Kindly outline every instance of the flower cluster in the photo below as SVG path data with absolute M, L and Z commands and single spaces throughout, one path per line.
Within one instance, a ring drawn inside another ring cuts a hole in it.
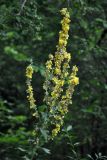
M 57 47 L 57 52 L 56 50 L 55 55 L 54 57 L 51 53 L 49 56 L 49 60 L 46 63 L 46 80 L 43 87 L 44 87 L 45 91 L 45 96 L 44 100 L 49 108 L 49 116 L 51 120 L 52 130 L 52 138 L 54 138 L 60 131 L 61 127 L 63 124 L 63 120 L 65 116 L 65 115 L 68 111 L 68 106 L 71 102 L 72 104 L 72 95 L 74 91 L 74 87 L 79 83 L 79 79 L 76 75 L 78 70 L 79 69 L 75 66 L 74 65 L 71 73 L 69 73 L 69 69 L 70 67 L 69 63 L 71 59 L 71 54 L 69 53 L 67 53 L 66 49 L 67 41 L 69 36 L 68 33 L 69 29 L 70 17 L 69 13 L 67 10 L 67 8 L 63 8 L 60 13 L 64 16 L 61 22 L 62 26 L 62 30 L 59 33 L 59 41 Z
M 62 22 L 61 20 L 62 29 L 59 33 L 59 39 L 57 47 L 54 57 L 53 54 L 49 54 L 49 59 L 46 63 L 45 81 L 43 87 L 45 91 L 44 102 L 46 103 L 47 107 L 47 115 L 46 122 L 44 119 L 43 124 L 41 119 L 41 125 L 46 125 L 42 127 L 51 129 L 50 136 L 52 139 L 59 133 L 64 122 L 64 118 L 68 111 L 68 105 L 73 103 L 72 102 L 72 95 L 74 91 L 74 87 L 78 84 L 79 84 L 79 79 L 77 76 L 78 69 L 75 65 L 74 67 L 73 65 L 72 72 L 70 72 L 70 67 L 69 63 L 71 59 L 71 54 L 67 52 L 66 48 L 67 42 L 69 36 L 68 34 L 69 30 L 70 16 L 68 10 L 67 12 L 67 8 L 63 8 L 61 11 L 61 15 L 63 16 Z M 33 94 L 33 89 L 31 84 L 33 71 L 32 65 L 31 64 L 26 68 L 27 86 L 28 100 L 30 104 L 30 107 L 33 111 L 33 116 L 37 116 L 37 115 L 41 117 L 42 116 L 38 113 Z
M 62 26 L 62 31 L 59 32 L 59 42 L 58 46 L 61 50 L 63 47 L 66 47 L 68 38 L 69 37 L 68 33 L 69 29 L 70 18 L 69 11 L 68 13 L 67 8 L 63 8 L 61 11 L 61 13 L 64 17 L 61 22 Z
M 33 116 L 37 116 L 37 111 L 35 106 L 36 106 L 34 97 L 33 92 L 32 84 L 31 84 L 33 72 L 33 68 L 31 64 L 26 68 L 26 72 L 27 82 L 26 80 L 27 88 L 27 95 L 28 93 L 27 97 L 30 104 L 30 109 L 32 110 L 32 114 Z

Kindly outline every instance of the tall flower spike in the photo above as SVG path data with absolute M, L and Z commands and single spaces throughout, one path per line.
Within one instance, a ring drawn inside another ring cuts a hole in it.
M 30 104 L 30 108 L 32 111 L 32 115 L 37 117 L 38 113 L 36 107 L 35 101 L 33 93 L 33 88 L 31 82 L 32 82 L 33 68 L 31 64 L 28 66 L 27 66 L 26 70 L 26 74 L 27 82 L 26 80 L 27 88 L 27 95 L 28 93 L 27 97 Z
M 63 8 L 60 12 L 63 17 L 62 22 L 61 20 L 62 29 L 59 33 L 59 39 L 57 47 L 57 52 L 56 50 L 55 55 L 54 57 L 51 53 L 49 56 L 49 60 L 46 63 L 46 73 L 45 77 L 46 79 L 43 87 L 45 91 L 45 95 L 44 100 L 49 108 L 49 116 L 51 120 L 50 122 L 52 127 L 51 135 L 53 139 L 60 131 L 61 127 L 63 124 L 64 118 L 66 114 L 68 111 L 68 105 L 72 103 L 72 95 L 74 91 L 74 87 L 79 83 L 79 78 L 76 76 L 78 69 L 76 66 L 73 66 L 72 73 L 69 73 L 69 67 L 70 69 L 69 63 L 71 59 L 71 54 L 69 53 L 67 53 L 66 48 L 67 42 L 69 35 L 68 35 L 70 19 L 70 16 L 68 11 L 67 8 Z

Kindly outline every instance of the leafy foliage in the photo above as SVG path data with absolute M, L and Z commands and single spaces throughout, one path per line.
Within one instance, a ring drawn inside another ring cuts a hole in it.
M 26 1 L 22 10 L 21 9 L 23 1 L 7 0 L 1 0 L 0 3 L 0 67 L 0 122 L 0 156 L 1 160 L 11 160 L 24 159 L 29 160 L 35 152 L 35 148 L 32 149 L 32 142 L 34 141 L 34 137 L 32 133 L 33 125 L 33 119 L 26 101 L 25 84 L 25 69 L 31 58 L 33 59 L 35 72 L 33 83 L 34 88 L 36 92 L 36 97 L 40 112 L 44 114 L 45 110 L 45 106 L 42 105 L 41 100 L 43 99 L 44 93 L 42 87 L 44 76 L 45 66 L 44 68 L 44 63 L 47 59 L 49 53 L 55 52 L 55 48 L 58 37 L 57 36 L 60 29 L 60 17 L 58 13 L 62 7 L 68 7 L 71 14 L 71 24 L 68 50 L 72 52 L 72 63 L 77 65 L 79 68 L 80 85 L 76 90 L 73 100 L 73 104 L 69 108 L 69 113 L 66 117 L 66 121 L 62 133 L 57 136 L 54 142 L 50 142 L 46 144 L 41 148 L 39 148 L 39 155 L 38 160 L 49 159 L 54 160 L 73 159 L 77 160 L 100 159 L 107 159 L 107 128 L 107 103 L 106 99 L 107 95 L 107 20 L 107 4 L 106 0 L 99 1 L 91 0 L 71 0 L 73 1 L 57 0 L 52 1 L 50 0 L 36 0 Z M 42 130 L 42 134 L 46 139 L 46 132 Z

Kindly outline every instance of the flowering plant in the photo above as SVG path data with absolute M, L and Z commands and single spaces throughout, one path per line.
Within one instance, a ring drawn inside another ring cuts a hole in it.
M 27 91 L 28 95 L 27 97 L 30 104 L 30 108 L 32 111 L 32 115 L 38 120 L 36 123 L 35 130 L 36 144 L 42 143 L 40 141 L 41 132 L 42 134 L 44 130 L 46 134 L 43 134 L 46 141 L 54 138 L 60 132 L 64 122 L 64 118 L 68 111 L 68 108 L 69 104 L 72 104 L 72 95 L 74 91 L 74 87 L 78 84 L 79 84 L 79 78 L 75 75 L 77 75 L 78 67 L 74 66 L 73 65 L 72 72 L 70 72 L 70 67 L 69 63 L 71 59 L 71 54 L 67 52 L 66 48 L 69 35 L 68 35 L 70 20 L 70 16 L 68 11 L 67 8 L 63 8 L 60 12 L 63 17 L 62 22 L 61 20 L 62 29 L 59 33 L 59 40 L 55 54 L 56 55 L 50 54 L 49 55 L 49 59 L 46 63 L 45 81 L 43 85 L 43 89 L 45 90 L 44 102 L 46 105 L 46 109 L 45 116 L 39 112 L 39 109 L 35 103 L 36 102 L 33 95 L 33 89 L 31 83 L 33 71 L 32 63 L 26 68 L 27 86 Z

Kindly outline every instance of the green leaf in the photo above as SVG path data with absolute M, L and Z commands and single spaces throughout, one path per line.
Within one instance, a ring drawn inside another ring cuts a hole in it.
M 47 141 L 48 135 L 47 136 L 47 131 L 41 128 L 40 130 L 45 140 Z
M 7 55 L 12 56 L 15 60 L 20 61 L 27 61 L 30 59 L 24 54 L 20 53 L 14 48 L 10 46 L 6 46 L 4 49 L 4 51 Z
M 72 130 L 72 126 L 70 124 L 67 128 L 67 132 L 68 131 Z
M 45 153 L 50 154 L 50 150 L 46 148 L 42 148 L 42 149 Z

